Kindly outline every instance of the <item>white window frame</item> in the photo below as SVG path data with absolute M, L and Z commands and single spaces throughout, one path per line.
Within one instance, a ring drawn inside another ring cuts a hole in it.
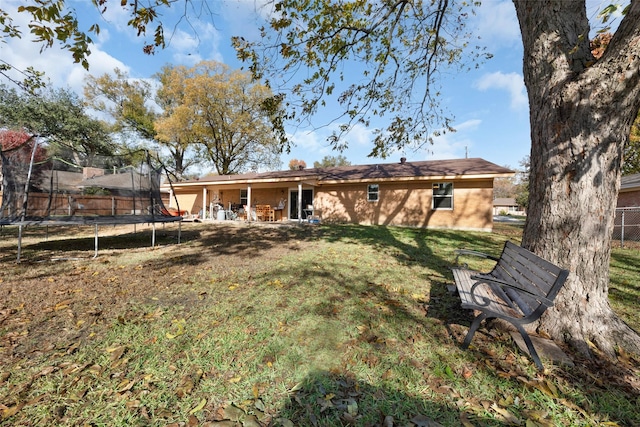
M 368 184 L 367 187 L 367 201 L 370 202 L 378 202 L 379 200 L 379 195 L 380 191 L 379 184 Z M 375 195 L 375 199 L 371 197 L 373 196 L 371 195 Z M 374 189 L 375 186 L 375 191 Z
M 240 189 L 240 195 L 239 199 L 240 201 L 240 205 L 249 205 L 248 200 L 248 190 L 246 189 Z M 244 198 L 243 195 L 243 191 L 244 193 Z
M 454 187 L 453 182 L 439 182 L 433 183 L 432 190 L 432 210 L 453 210 L 454 206 Z M 445 200 L 450 198 L 450 206 L 441 207 L 439 203 L 437 205 L 436 200 Z M 441 192 L 446 191 L 444 194 Z

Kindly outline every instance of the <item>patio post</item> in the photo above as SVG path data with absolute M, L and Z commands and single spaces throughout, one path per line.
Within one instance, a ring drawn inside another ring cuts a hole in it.
M 298 222 L 302 224 L 302 183 L 298 183 L 298 195 L 297 202 Z
M 207 211 L 206 209 L 207 205 L 207 188 L 205 187 L 203 187 L 203 199 L 202 206 L 203 218 L 201 219 L 205 219 Z
M 247 186 L 247 206 L 248 212 L 246 212 L 247 217 L 247 221 L 251 221 L 252 219 L 252 201 L 251 186 L 249 183 Z

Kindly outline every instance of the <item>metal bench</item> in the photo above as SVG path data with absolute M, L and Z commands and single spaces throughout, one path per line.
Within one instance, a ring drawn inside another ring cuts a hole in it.
M 456 286 L 463 308 L 479 311 L 474 319 L 463 343 L 463 348 L 468 348 L 475 333 L 483 320 L 493 318 L 503 319 L 514 325 L 520 333 L 534 362 L 539 369 L 544 368 L 530 338 L 523 326 L 538 320 L 547 308 L 553 306 L 553 302 L 568 277 L 569 271 L 559 267 L 523 248 L 507 241 L 499 258 L 475 251 L 461 249 L 456 251 L 456 267 L 452 268 Z M 461 256 L 477 256 L 496 261 L 494 268 L 488 274 L 470 270 L 466 264 L 461 265 L 457 262 Z

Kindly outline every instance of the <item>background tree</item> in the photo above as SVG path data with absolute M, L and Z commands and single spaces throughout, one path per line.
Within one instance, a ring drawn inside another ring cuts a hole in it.
M 494 180 L 493 193 L 494 198 L 515 198 L 517 191 L 517 183 L 515 177 L 508 177 L 506 178 L 497 178 Z M 508 165 L 504 167 L 510 168 Z
M 640 173 L 640 113 L 634 122 L 630 135 L 629 141 L 624 151 L 623 175 L 627 175 L 631 174 Z
M 320 162 L 314 161 L 313 168 L 333 167 L 338 166 L 350 166 L 351 164 L 344 155 L 338 155 L 334 156 L 328 155 L 323 157 L 323 158 Z
M 184 82 L 184 96 L 182 106 L 166 117 L 168 121 L 176 115 L 181 115 L 176 120 L 190 127 L 188 138 L 198 143 L 218 174 L 222 175 L 261 169 L 277 169 L 280 164 L 280 154 L 283 146 L 273 131 L 270 112 L 264 108 L 264 102 L 272 98 L 272 94 L 268 87 L 254 81 L 250 74 L 236 70 L 230 70 L 226 65 L 211 61 L 203 61 L 187 71 L 188 77 Z
M 530 163 L 530 158 L 531 157 L 527 156 L 519 162 L 520 169 L 517 175 L 517 183 L 516 200 L 517 204 L 521 207 L 526 211 L 528 207 L 529 201 L 529 185 Z
M 166 65 L 154 77 L 158 79 L 160 84 L 156 96 L 156 101 L 163 111 L 156 120 L 154 126 L 156 133 L 156 138 L 162 147 L 169 151 L 170 155 L 172 168 L 178 176 L 184 176 L 188 168 L 198 162 L 203 156 L 198 143 L 199 139 L 197 135 L 193 130 L 194 119 L 191 108 L 185 104 L 185 96 L 186 80 L 190 77 L 188 67 Z
M 625 175 L 637 173 L 640 173 L 640 111 L 635 120 L 631 129 L 629 141 L 624 147 L 622 170 L 622 174 Z M 592 53 L 596 59 L 600 59 L 611 41 L 613 36 L 610 32 L 598 33 L 591 41 L 590 46 Z
M 291 159 L 288 164 L 288 166 L 290 170 L 294 170 L 305 169 L 307 166 L 305 161 L 303 160 L 295 159 Z
M 80 98 L 72 91 L 63 89 L 46 91 L 40 95 L 27 95 L 0 84 L 0 126 L 12 129 L 18 129 L 40 137 L 47 146 L 50 155 L 59 157 L 79 166 L 88 166 L 93 164 L 93 159 L 98 155 L 112 155 L 116 147 L 112 141 L 104 123 L 88 115 Z
M 113 75 L 107 74 L 97 77 L 91 75 L 87 76 L 84 87 L 84 96 L 88 106 L 96 110 L 108 114 L 113 120 L 113 131 L 118 132 L 135 132 L 140 138 L 155 140 L 154 122 L 157 115 L 150 106 L 154 99 L 154 91 L 148 81 L 137 79 L 130 79 L 128 74 L 116 68 Z
M 29 166 L 33 157 L 33 165 L 30 178 L 31 187 L 41 179 L 44 164 L 49 157 L 43 145 L 33 146 L 38 142 L 36 137 L 23 131 L 7 129 L 0 129 L 0 153 L 2 157 L 0 161 L 0 175 L 2 179 L 2 194 L 0 210 L 0 216 L 10 217 L 21 212 L 24 205 L 24 198 L 19 196 L 26 190 L 24 185 L 29 175 Z

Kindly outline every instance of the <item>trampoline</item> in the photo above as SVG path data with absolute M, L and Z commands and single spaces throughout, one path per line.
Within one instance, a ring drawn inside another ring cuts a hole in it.
M 180 211 L 166 209 L 160 187 L 163 181 L 171 184 L 166 168 L 146 150 L 128 152 L 124 155 L 104 156 L 68 156 L 75 161 L 48 155 L 45 147 L 32 137 L 20 145 L 7 150 L 0 150 L 2 182 L 0 213 L 0 226 L 19 226 L 17 263 L 21 261 L 22 229 L 27 226 L 92 225 L 95 229 L 95 258 L 98 252 L 98 225 L 153 224 L 152 246 L 155 246 L 155 223 L 181 222 Z M 170 194 L 164 194 L 167 201 Z

